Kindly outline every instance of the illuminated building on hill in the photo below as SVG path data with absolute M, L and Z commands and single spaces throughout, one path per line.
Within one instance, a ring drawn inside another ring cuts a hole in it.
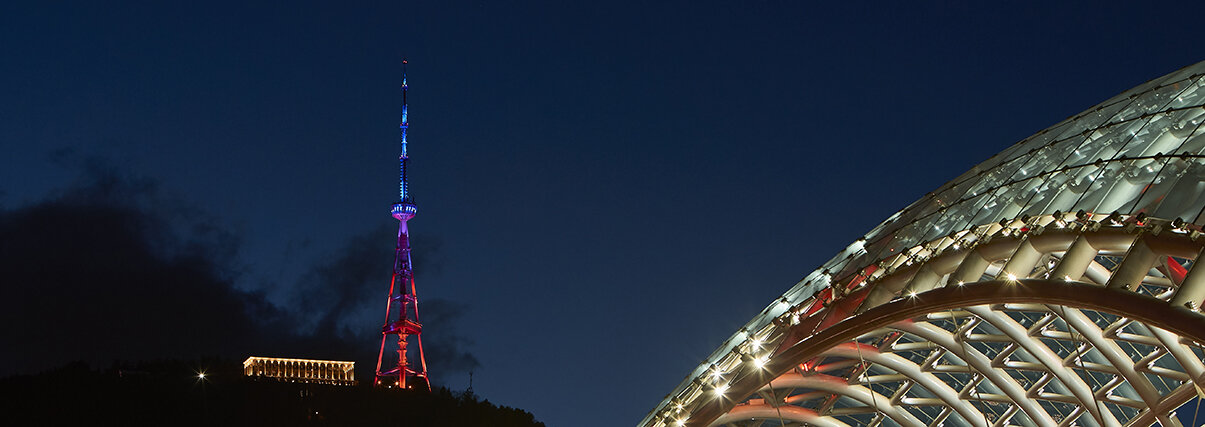
M 312 383 L 340 385 L 355 385 L 354 367 L 355 363 L 350 361 L 338 361 L 284 358 L 262 357 L 251 356 L 243 362 L 244 375 L 250 377 L 260 377 L 285 382 Z

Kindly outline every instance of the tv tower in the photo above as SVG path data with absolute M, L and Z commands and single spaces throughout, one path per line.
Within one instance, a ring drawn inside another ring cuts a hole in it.
M 407 221 L 417 213 L 417 207 L 408 189 L 407 170 L 408 159 L 407 148 L 407 105 L 406 60 L 403 60 L 402 102 L 400 128 L 400 177 L 399 200 L 392 205 L 392 216 L 399 220 L 399 225 L 392 278 L 386 308 L 386 319 L 382 331 L 382 336 L 375 377 L 374 386 L 430 389 L 421 337 L 422 326 L 418 314 L 418 302 L 415 290 Z M 385 363 L 386 355 L 385 348 L 391 336 L 396 336 L 397 350 L 397 363 L 391 367 Z

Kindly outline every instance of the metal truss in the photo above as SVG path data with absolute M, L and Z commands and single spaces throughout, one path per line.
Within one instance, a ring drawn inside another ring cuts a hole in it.
M 1153 219 L 1140 224 L 1132 218 L 1047 216 L 1005 226 L 988 226 L 916 247 L 908 261 L 886 260 L 863 280 L 853 280 L 828 301 L 814 300 L 789 308 L 766 330 L 753 333 L 690 388 L 652 426 L 676 425 L 987 426 L 1031 425 L 1038 426 L 1181 426 L 1170 412 L 1197 394 L 1195 383 L 1205 378 L 1205 317 L 1198 310 L 1205 293 L 1205 268 L 1193 268 L 1205 245 L 1200 232 Z

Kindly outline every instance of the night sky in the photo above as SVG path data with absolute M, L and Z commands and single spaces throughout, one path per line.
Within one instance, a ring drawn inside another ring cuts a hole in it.
M 1205 58 L 1197 5 L 1003 4 L 971 7 L 957 2 L 816 4 L 784 1 L 554 2 L 130 2 L 47 1 L 0 5 L 0 322 L 0 375 L 39 371 L 81 358 L 102 367 L 116 359 L 281 356 L 356 360 L 363 377 L 372 373 L 392 261 L 401 58 L 409 58 L 411 186 L 420 210 L 411 227 L 424 329 L 435 385 L 464 390 L 472 370 L 474 391 L 493 402 L 526 409 L 551 426 L 632 426 L 725 338 L 782 292 L 886 217 L 1011 144 L 1135 85 Z

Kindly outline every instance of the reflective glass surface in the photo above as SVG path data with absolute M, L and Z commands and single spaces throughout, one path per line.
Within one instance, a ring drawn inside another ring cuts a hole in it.
M 917 246 L 979 226 L 1026 217 L 1081 211 L 1098 214 L 1144 215 L 1205 225 L 1205 115 L 1205 61 L 1179 70 L 1128 90 L 1007 148 L 890 217 L 800 281 L 726 341 L 657 407 L 659 412 L 675 398 L 688 395 L 691 387 L 699 388 L 697 378 L 724 364 L 724 359 L 751 334 L 766 328 L 789 308 L 807 302 L 834 283 L 849 284 L 869 267 Z M 1079 373 L 1086 385 L 1105 380 L 1085 370 Z M 1121 397 L 1136 398 L 1135 393 L 1127 384 L 1113 391 Z M 1057 403 L 1041 402 L 1052 412 L 1066 412 Z M 1056 380 L 1050 387 L 1056 393 L 1068 393 Z M 984 382 L 982 393 L 1002 393 Z M 1003 350 L 986 346 L 981 351 L 989 355 Z M 1012 349 L 1020 360 L 1027 359 L 1023 350 Z M 928 421 L 934 414 L 916 414 L 917 419 Z M 1084 354 L 1085 360 L 1097 360 L 1101 355 Z M 950 377 L 949 381 L 966 381 L 970 379 Z M 1028 383 L 1036 379 L 1018 378 Z

